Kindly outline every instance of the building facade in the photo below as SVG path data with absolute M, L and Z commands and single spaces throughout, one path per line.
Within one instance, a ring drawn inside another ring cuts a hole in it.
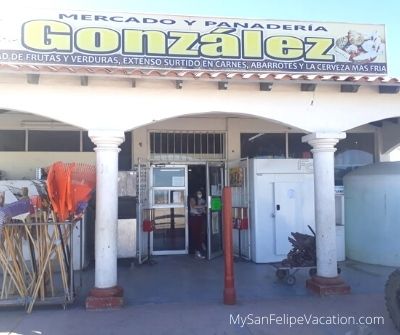
M 120 295 L 117 278 L 117 169 L 129 170 L 141 165 L 150 168 L 171 167 L 179 171 L 171 180 L 171 200 L 185 203 L 179 192 L 186 196 L 200 186 L 211 195 L 214 186 L 228 184 L 229 165 L 245 158 L 313 159 L 317 253 L 317 276 L 309 285 L 316 290 L 346 290 L 346 285 L 337 274 L 334 185 L 340 185 L 344 173 L 358 166 L 385 160 L 391 150 L 400 144 L 400 109 L 399 80 L 381 76 L 385 62 L 376 54 L 360 53 L 353 57 L 373 57 L 377 62 L 365 59 L 365 68 L 358 66 L 360 73 L 331 71 L 325 66 L 313 71 L 235 69 L 233 63 L 224 68 L 180 67 L 153 68 L 148 64 L 141 64 L 136 56 L 123 56 L 140 63 L 122 66 L 85 62 L 78 64 L 72 62 L 73 53 L 62 49 L 64 36 L 75 37 L 74 48 L 78 54 L 91 55 L 94 48 L 99 55 L 113 52 L 100 47 L 112 48 L 113 38 L 104 45 L 97 40 L 108 34 L 123 37 L 109 30 L 79 30 L 73 35 L 73 21 L 85 21 L 80 15 L 59 16 L 50 23 L 37 20 L 38 28 L 26 22 L 22 25 L 24 45 L 30 54 L 61 56 L 68 54 L 69 60 L 63 63 L 42 60 L 30 61 L 12 61 L 12 57 L 24 57 L 13 51 L 0 65 L 0 158 L 4 177 L 10 179 L 33 178 L 35 168 L 45 166 L 56 160 L 91 162 L 97 165 L 95 257 L 104 261 L 96 263 L 94 296 L 108 298 Z M 129 50 L 133 54 L 142 52 L 141 59 L 172 59 L 163 54 L 154 58 L 144 54 L 158 47 L 153 42 L 168 35 L 132 29 L 126 33 L 125 42 L 139 34 L 146 50 Z M 274 54 L 273 50 L 294 41 L 291 32 L 286 40 L 263 40 L 267 59 L 285 58 L 288 53 Z M 319 45 L 324 39 L 310 41 L 308 36 L 302 43 L 304 64 L 312 64 L 310 52 L 318 52 L 308 45 Z M 202 181 L 187 188 L 181 177 L 188 178 L 189 169 L 202 175 Z M 30 29 L 38 29 L 50 39 L 45 43 L 29 38 Z M 201 37 L 202 47 L 221 42 L 211 33 Z M 161 183 L 160 189 L 148 190 L 147 196 L 154 199 L 165 191 Z M 253 37 L 253 46 L 259 35 L 255 30 L 244 30 L 247 40 Z M 249 47 L 242 52 L 257 59 L 257 47 Z M 219 56 L 209 55 L 210 59 L 226 60 L 230 58 L 220 50 Z M 320 37 L 325 28 L 322 24 L 315 26 L 315 34 Z M 328 48 L 333 50 L 333 44 L 320 51 L 321 57 L 327 55 Z M 294 59 L 283 59 L 283 64 L 297 64 Z M 347 52 L 337 42 L 335 46 L 342 54 Z M 239 40 L 229 35 L 233 46 Z M 210 182 L 212 175 L 221 182 Z M 289 55 L 296 50 L 294 46 L 288 50 Z M 352 59 L 346 59 L 350 65 L 356 62 Z M 230 34 L 226 30 L 214 34 Z M 186 244 L 180 251 L 188 252 Z M 210 25 L 215 21 L 204 19 Z M 201 49 L 207 59 L 206 49 Z M 223 250 L 221 245 L 214 252 Z

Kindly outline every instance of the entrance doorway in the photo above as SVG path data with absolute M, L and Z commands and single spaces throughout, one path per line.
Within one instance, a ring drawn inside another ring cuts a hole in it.
M 204 255 L 211 259 L 222 254 L 222 191 L 224 184 L 224 163 L 212 163 L 202 163 L 186 165 L 182 164 L 176 165 L 155 164 L 149 166 L 149 173 L 148 204 L 141 207 L 141 218 L 150 220 L 153 224 L 154 230 L 150 233 L 146 233 L 141 228 L 139 232 L 140 236 L 138 249 L 141 253 L 148 235 L 149 240 L 150 252 L 155 255 L 186 254 L 194 252 L 194 242 L 196 238 L 201 239 Z M 203 202 L 205 206 L 202 219 L 202 231 L 194 235 L 190 225 L 190 198 L 194 197 L 197 191 L 201 191 Z
M 207 231 L 206 227 L 207 215 L 207 210 L 205 206 L 204 210 L 201 208 L 192 209 L 192 205 L 207 204 L 206 179 L 206 165 L 189 165 L 188 168 L 188 221 L 189 243 L 188 248 L 189 254 L 195 254 L 196 251 L 201 252 L 205 257 L 207 252 Z M 197 194 L 201 194 L 201 198 L 198 198 Z
M 187 166 L 183 165 L 156 165 L 151 167 L 150 181 L 151 219 L 154 225 L 154 229 L 151 244 L 154 255 L 177 254 L 183 254 L 187 253 L 187 207 L 185 199 L 187 198 Z
M 211 259 L 222 255 L 223 251 L 223 233 L 222 224 L 223 220 L 222 211 L 222 192 L 225 184 L 224 167 L 224 163 L 207 163 L 206 168 L 206 181 L 208 205 L 207 218 L 207 258 Z
M 222 255 L 222 241 L 223 237 L 222 230 L 222 190 L 224 186 L 224 164 L 219 162 L 215 163 L 209 162 L 205 164 L 193 165 L 188 165 L 188 185 L 189 203 L 191 197 L 196 199 L 196 193 L 201 192 L 202 196 L 206 203 L 206 210 L 203 216 L 201 216 L 202 221 L 202 230 L 192 229 L 191 224 L 195 224 L 199 218 L 193 218 L 190 214 L 190 204 L 188 209 L 189 213 L 189 227 L 189 253 L 194 253 L 196 248 L 196 244 L 201 243 L 203 251 L 208 260 Z

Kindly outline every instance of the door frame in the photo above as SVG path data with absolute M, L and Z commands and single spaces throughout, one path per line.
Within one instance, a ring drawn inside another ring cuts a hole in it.
M 211 201 L 212 197 L 210 187 L 210 167 L 220 168 L 221 198 L 221 204 L 222 202 L 222 192 L 224 187 L 226 183 L 225 172 L 226 165 L 224 161 L 207 161 L 206 164 L 206 182 L 207 204 L 207 259 L 210 260 L 223 255 L 223 211 L 221 208 L 220 215 L 220 221 L 221 243 L 221 250 L 214 252 L 211 251 L 211 242 L 212 224 L 212 220 Z
M 248 229 L 241 232 L 240 236 L 241 240 L 241 248 L 240 253 L 242 258 L 250 261 L 252 252 L 251 248 L 252 212 L 250 209 L 250 171 L 249 158 L 241 158 L 228 161 L 225 171 L 226 173 L 226 185 L 232 187 L 232 203 L 233 209 L 240 208 L 246 211 L 248 223 Z M 243 174 L 241 182 L 237 185 L 231 185 L 231 169 L 235 169 L 240 168 Z M 239 256 L 239 229 L 233 229 L 233 238 L 234 256 Z
M 226 170 L 227 166 L 225 160 L 217 161 L 212 160 L 210 161 L 166 162 L 158 161 L 148 162 L 148 172 L 147 203 L 146 205 L 140 204 L 138 211 L 140 214 L 140 220 L 143 219 L 141 211 L 146 209 L 159 208 L 170 208 L 175 206 L 154 206 L 152 202 L 153 190 L 153 175 L 152 168 L 156 166 L 175 168 L 185 168 L 185 194 L 184 198 L 185 218 L 185 249 L 179 250 L 169 250 L 155 251 L 153 241 L 153 232 L 150 233 L 150 251 L 151 255 L 173 255 L 188 254 L 189 250 L 189 225 L 188 190 L 188 169 L 190 165 L 201 165 L 205 166 L 206 172 L 206 178 L 205 182 L 206 186 L 207 216 L 206 224 L 207 234 L 207 259 L 212 259 L 222 255 L 223 253 L 223 244 L 221 250 L 215 253 L 211 253 L 211 221 L 211 194 L 209 176 L 209 167 L 221 167 L 221 192 L 226 183 Z M 223 230 L 223 211 L 221 211 L 221 226 Z M 138 243 L 138 248 L 140 248 L 141 243 Z M 144 254 L 143 261 L 147 258 Z M 137 228 L 141 228 L 140 223 Z
M 149 170 L 150 172 L 149 162 L 139 158 L 138 163 L 135 167 L 136 172 L 137 186 L 136 184 L 137 192 L 137 205 L 136 240 L 137 254 L 138 264 L 142 264 L 149 259 L 148 236 L 143 230 L 144 211 L 149 207 L 148 201 L 149 193 Z M 151 235 L 150 238 L 151 241 Z M 151 254 L 151 248 L 150 251 Z
M 155 231 L 151 232 L 150 241 L 150 251 L 152 255 L 175 255 L 188 254 L 188 236 L 188 207 L 187 203 L 188 193 L 188 164 L 176 163 L 178 164 L 168 163 L 156 163 L 152 162 L 150 165 L 149 174 L 149 201 L 151 209 L 185 208 L 184 209 L 185 235 L 185 242 L 184 249 L 174 250 L 164 249 L 166 250 L 154 250 L 154 232 Z M 153 172 L 153 167 L 174 168 L 184 168 L 185 172 L 185 187 L 154 187 Z M 183 206 L 165 205 L 155 205 L 153 202 L 154 196 L 153 196 L 155 188 L 159 190 L 171 190 L 184 189 Z

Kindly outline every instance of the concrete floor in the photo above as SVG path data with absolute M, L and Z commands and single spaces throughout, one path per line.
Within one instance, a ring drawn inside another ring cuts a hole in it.
M 196 259 L 191 256 L 183 255 L 179 256 L 160 256 L 153 258 L 158 264 L 151 266 L 147 265 L 137 266 L 128 261 L 120 260 L 118 272 L 119 284 L 125 289 L 125 300 L 128 305 L 137 305 L 151 303 L 213 302 L 218 303 L 222 298 L 224 265 L 222 256 L 210 261 Z M 306 269 L 299 270 L 295 275 L 297 283 L 293 286 L 287 285 L 276 278 L 274 266 L 266 264 L 259 264 L 243 262 L 235 262 L 235 281 L 238 301 L 259 301 L 271 299 L 307 296 L 313 296 L 305 287 L 305 282 L 309 275 Z M 369 293 L 382 294 L 387 277 L 392 272 L 394 268 L 369 265 L 351 261 L 339 263 L 342 272 L 341 276 L 351 285 L 352 293 L 358 294 Z M 94 284 L 93 272 L 91 268 L 83 272 L 82 287 L 79 289 L 79 273 L 76 278 L 80 302 Z
M 219 258 L 211 261 L 197 260 L 190 256 L 161 256 L 155 258 L 158 264 L 151 266 L 135 266 L 124 260 L 120 261 L 118 276 L 120 285 L 124 288 L 126 305 L 122 310 L 116 311 L 86 312 L 84 308 L 84 300 L 94 281 L 92 268 L 83 271 L 81 281 L 78 273 L 75 278 L 78 296 L 74 304 L 68 307 L 65 311 L 59 306 L 35 308 L 32 314 L 28 315 L 21 309 L 2 308 L 0 314 L 0 334 L 189 334 L 283 334 L 366 335 L 397 334 L 388 316 L 384 305 L 383 292 L 386 279 L 392 268 L 368 265 L 350 261 L 341 264 L 342 276 L 352 287 L 352 295 L 320 298 L 305 290 L 305 281 L 309 275 L 304 269 L 296 274 L 297 282 L 294 286 L 288 286 L 275 278 L 275 269 L 270 265 L 241 262 L 235 263 L 235 275 L 238 305 L 225 307 L 222 303 L 223 279 L 223 259 Z M 354 325 L 305 325 L 294 327 L 282 325 L 247 325 L 243 327 L 229 324 L 230 314 L 246 316 L 250 313 L 257 317 L 271 314 L 296 316 L 309 315 L 327 316 L 340 314 L 342 316 L 383 316 L 385 324 L 365 327 Z

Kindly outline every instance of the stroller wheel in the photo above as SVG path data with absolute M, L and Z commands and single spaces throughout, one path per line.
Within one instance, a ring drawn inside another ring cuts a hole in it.
M 286 284 L 290 286 L 293 286 L 296 282 L 296 278 L 292 275 L 288 275 L 290 276 L 287 276 L 286 280 Z
M 276 271 L 276 277 L 280 280 L 282 280 L 287 276 L 288 272 L 287 270 L 279 269 L 277 270 Z
M 311 278 L 312 277 L 316 275 L 317 273 L 317 269 L 316 268 L 312 268 L 309 270 L 309 274 Z

